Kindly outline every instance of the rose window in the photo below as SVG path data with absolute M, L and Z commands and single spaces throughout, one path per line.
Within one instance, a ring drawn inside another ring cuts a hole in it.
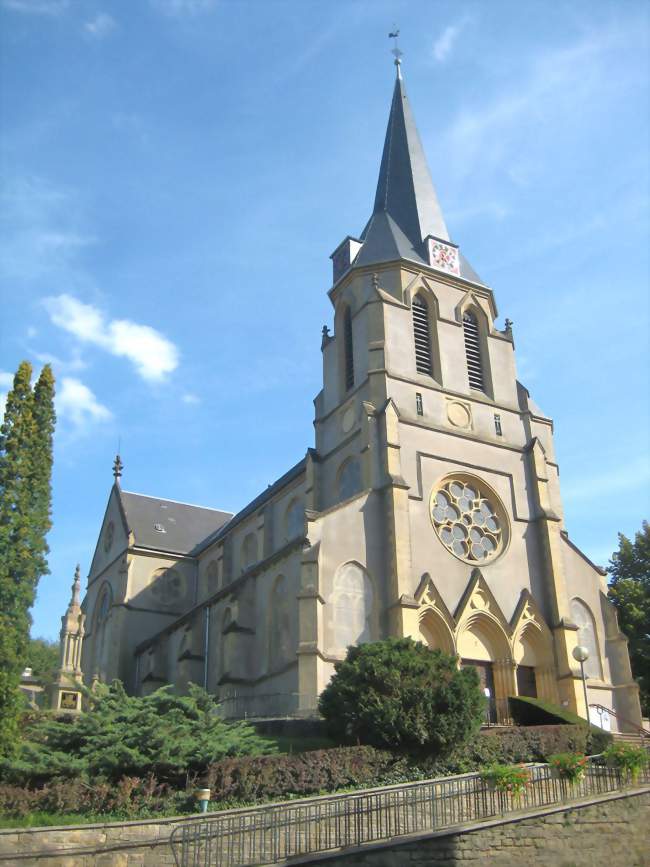
M 446 482 L 431 497 L 431 515 L 434 527 L 441 541 L 453 554 L 462 559 L 473 562 L 483 562 L 497 556 L 504 547 L 507 528 L 505 515 L 495 496 L 473 481 L 463 481 L 457 478 Z

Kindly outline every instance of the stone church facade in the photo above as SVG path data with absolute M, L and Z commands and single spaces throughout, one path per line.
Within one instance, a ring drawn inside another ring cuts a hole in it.
M 641 724 L 638 691 L 632 679 L 626 643 L 606 594 L 606 575 L 575 546 L 565 531 L 552 423 L 517 379 L 512 325 L 498 329 L 495 296 L 450 239 L 431 179 L 398 65 L 372 217 L 358 239 L 348 235 L 333 254 L 333 332 L 322 329 L 323 388 L 315 400 L 315 445 L 298 464 L 236 515 L 123 491 L 120 458 L 88 579 L 82 661 L 85 680 L 121 678 L 130 692 L 144 694 L 170 682 L 182 690 L 194 681 L 218 696 L 224 716 L 313 715 L 318 697 L 349 644 L 406 635 L 459 656 L 461 663 L 475 665 L 492 699 L 492 718 L 503 718 L 508 695 L 536 695 L 587 715 L 579 666 L 571 654 L 578 643 L 589 649 L 586 671 L 589 703 L 613 709 L 621 720 Z

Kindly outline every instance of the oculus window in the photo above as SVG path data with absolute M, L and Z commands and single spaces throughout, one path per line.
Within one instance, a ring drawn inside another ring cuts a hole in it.
M 468 476 L 458 476 L 443 481 L 432 493 L 430 503 L 430 515 L 437 536 L 450 553 L 462 560 L 472 563 L 483 563 L 493 560 L 501 554 L 507 544 L 508 534 L 508 522 L 504 509 L 495 493 L 484 483 Z

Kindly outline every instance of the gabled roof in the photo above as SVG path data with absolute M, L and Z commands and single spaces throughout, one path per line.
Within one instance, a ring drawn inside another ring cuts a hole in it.
M 448 231 L 436 193 L 402 78 L 398 67 L 380 168 L 373 213 L 360 238 L 364 243 L 354 262 L 354 266 L 362 266 L 400 259 L 405 259 L 427 265 L 423 241 L 430 235 L 449 242 Z M 483 283 L 462 255 L 460 255 L 460 276 L 473 282 Z
M 136 546 L 167 552 L 181 554 L 192 554 L 204 540 L 226 524 L 232 517 L 232 513 L 178 502 L 125 491 L 119 489 L 119 495 L 128 528 L 133 533 Z

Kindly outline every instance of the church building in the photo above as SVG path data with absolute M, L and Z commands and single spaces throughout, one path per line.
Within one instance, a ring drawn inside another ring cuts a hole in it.
M 123 490 L 119 455 L 83 603 L 81 668 L 85 681 L 121 679 L 131 694 L 146 694 L 168 683 L 183 691 L 191 681 L 214 693 L 225 717 L 309 716 L 317 713 L 318 697 L 350 644 L 406 635 L 459 657 L 460 665 L 474 665 L 490 698 L 492 720 L 506 720 L 508 695 L 536 696 L 588 716 L 576 645 L 589 650 L 585 668 L 588 704 L 613 709 L 612 728 L 641 723 L 638 689 L 631 676 L 627 645 L 607 596 L 606 575 L 570 541 L 564 522 L 552 422 L 517 379 L 512 325 L 498 328 L 495 296 L 450 236 L 431 178 L 397 59 L 397 72 L 374 203 L 369 221 L 359 236 L 347 235 L 331 255 L 333 328 L 322 328 L 323 386 L 315 400 L 315 443 L 301 460 L 236 515 Z

